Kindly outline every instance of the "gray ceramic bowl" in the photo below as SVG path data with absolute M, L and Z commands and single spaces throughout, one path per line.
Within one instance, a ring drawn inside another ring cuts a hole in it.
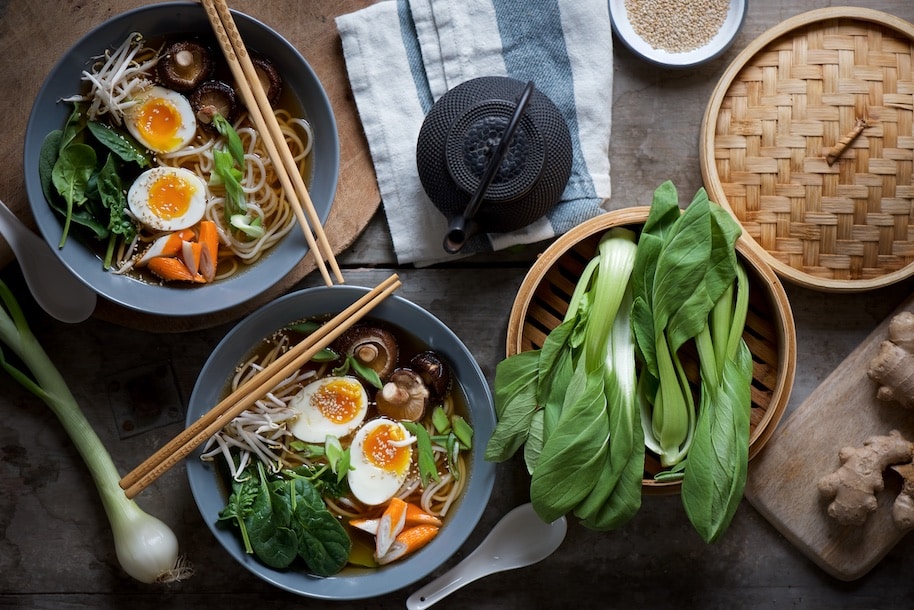
M 270 569 L 245 552 L 236 531 L 216 524 L 219 512 L 224 508 L 227 499 L 225 483 L 219 484 L 213 464 L 201 461 L 198 451 L 187 458 L 186 463 L 191 490 L 203 519 L 221 544 L 241 565 L 260 578 L 285 590 L 309 597 L 340 600 L 369 598 L 404 588 L 428 575 L 454 554 L 472 533 L 489 500 L 495 479 L 495 465 L 483 459 L 484 448 L 495 426 L 494 406 L 487 381 L 469 350 L 449 328 L 427 311 L 394 294 L 375 308 L 367 317 L 397 327 L 446 357 L 467 400 L 470 422 L 475 431 L 469 482 L 455 508 L 448 515 L 440 532 L 428 545 L 401 561 L 372 570 L 348 568 L 338 576 L 318 578 L 301 571 Z M 236 366 L 263 339 L 276 330 L 301 318 L 338 313 L 366 293 L 367 289 L 351 286 L 333 286 L 312 288 L 288 294 L 257 310 L 232 329 L 216 347 L 202 369 L 191 396 L 186 421 L 188 426 L 219 401 Z
M 48 75 L 34 103 L 26 129 L 24 162 L 27 196 L 39 230 L 65 265 L 79 278 L 103 297 L 129 309 L 162 316 L 194 316 L 224 310 L 248 301 L 271 287 L 289 273 L 309 250 L 302 232 L 295 229 L 263 259 L 230 279 L 203 286 L 162 286 L 148 284 L 104 271 L 98 255 L 72 236 L 63 249 L 56 248 L 62 231 L 62 219 L 52 211 L 42 192 L 38 170 L 41 145 L 48 132 L 63 127 L 72 107 L 57 100 L 81 91 L 80 75 L 90 59 L 119 44 L 134 30 L 148 37 L 186 33 L 210 36 L 212 31 L 202 6 L 191 1 L 150 5 L 120 14 L 89 32 L 66 53 Z M 335 120 L 329 100 L 315 73 L 296 48 L 269 27 L 250 17 L 233 11 L 234 19 L 247 46 L 268 55 L 276 64 L 284 78 L 284 83 L 299 99 L 314 130 L 314 171 L 309 190 L 319 217 L 324 223 L 329 213 L 336 189 L 339 170 L 339 143 Z
M 742 26 L 745 17 L 747 0 L 730 0 L 728 12 L 721 26 L 714 35 L 709 37 L 706 43 L 696 48 L 680 51 L 669 51 L 656 48 L 636 31 L 635 23 L 639 22 L 638 15 L 632 14 L 635 9 L 646 15 L 649 19 L 662 17 L 662 12 L 646 0 L 633 1 L 631 5 L 625 0 L 608 0 L 612 27 L 617 36 L 633 53 L 654 64 L 671 68 L 684 68 L 693 67 L 709 61 L 721 55 L 732 43 Z

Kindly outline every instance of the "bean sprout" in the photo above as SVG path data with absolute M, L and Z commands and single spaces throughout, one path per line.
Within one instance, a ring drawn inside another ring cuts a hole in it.
M 88 111 L 88 117 L 93 120 L 105 115 L 110 115 L 112 121 L 117 125 L 121 125 L 125 111 L 136 104 L 136 94 L 153 84 L 151 78 L 152 70 L 159 59 L 156 51 L 141 44 L 143 39 L 141 34 L 134 32 L 113 52 L 107 51 L 102 55 L 95 57 L 96 61 L 92 70 L 83 70 L 81 79 L 90 83 L 90 91 L 85 95 L 72 96 L 63 100 L 69 102 L 91 101 Z

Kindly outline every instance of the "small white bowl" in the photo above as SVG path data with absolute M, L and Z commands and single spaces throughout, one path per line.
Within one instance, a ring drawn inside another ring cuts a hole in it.
M 613 30 L 618 38 L 635 54 L 657 65 L 674 68 L 687 68 L 712 60 L 724 52 L 734 40 L 742 25 L 745 17 L 747 0 L 730 0 L 728 12 L 718 32 L 702 46 L 689 50 L 674 52 L 656 48 L 635 31 L 632 21 L 632 17 L 626 4 L 626 0 L 609 0 L 609 7 Z M 655 11 L 647 0 L 638 0 L 644 7 L 644 12 Z

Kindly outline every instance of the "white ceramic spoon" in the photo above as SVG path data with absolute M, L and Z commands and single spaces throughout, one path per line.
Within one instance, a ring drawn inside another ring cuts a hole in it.
M 446 573 L 425 585 L 410 596 L 406 603 L 408 610 L 424 610 L 467 584 L 490 574 L 531 565 L 544 559 L 556 550 L 564 539 L 567 527 L 566 518 L 562 517 L 549 524 L 543 522 L 528 503 L 515 508 L 502 518 L 478 547 L 469 555 Z
M 83 321 L 92 315 L 98 298 L 95 293 L 75 277 L 60 261 L 45 242 L 23 224 L 4 203 L 0 200 L 0 232 L 9 244 L 19 263 L 24 278 L 35 300 L 49 315 L 63 322 L 74 323 Z

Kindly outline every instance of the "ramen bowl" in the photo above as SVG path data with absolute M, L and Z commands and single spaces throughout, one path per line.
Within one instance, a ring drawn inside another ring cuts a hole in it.
M 495 420 L 493 401 L 486 379 L 469 350 L 447 326 L 424 309 L 398 296 L 390 296 L 365 316 L 365 321 L 387 327 L 409 339 L 418 349 L 428 349 L 440 354 L 451 370 L 454 390 L 459 389 L 465 401 L 467 420 L 473 428 L 473 437 L 464 489 L 446 514 L 438 534 L 425 546 L 398 561 L 375 568 L 346 567 L 335 576 L 317 577 L 309 574 L 303 564 L 280 570 L 270 568 L 245 551 L 237 528 L 217 523 L 220 511 L 226 507 L 228 475 L 220 470 L 218 463 L 201 459 L 203 447 L 186 460 L 189 483 L 201 516 L 223 548 L 248 571 L 279 588 L 308 597 L 339 600 L 369 598 L 401 589 L 425 577 L 449 559 L 466 541 L 486 508 L 494 484 L 495 465 L 484 460 L 484 447 L 494 428 Z M 290 293 L 262 307 L 244 319 L 220 341 L 203 367 L 191 395 L 187 418 L 188 426 L 223 398 L 236 367 L 260 344 L 275 331 L 304 318 L 322 318 L 339 313 L 366 293 L 367 289 L 351 286 L 333 286 L 312 288 Z
M 26 189 L 31 211 L 40 232 L 66 267 L 100 296 L 129 310 L 157 316 L 201 316 L 232 308 L 256 297 L 275 285 L 294 268 L 308 252 L 308 245 L 302 232 L 295 227 L 258 261 L 228 278 L 201 285 L 159 283 L 113 273 L 103 268 L 102 255 L 104 247 L 91 238 L 81 239 L 72 227 L 64 247 L 59 247 L 64 225 L 62 216 L 53 211 L 45 195 L 40 175 L 42 144 L 50 132 L 63 129 L 73 105 L 60 100 L 85 91 L 80 75 L 92 64 L 94 58 L 116 48 L 134 31 L 150 41 L 178 36 L 216 41 L 202 5 L 190 2 L 175 2 L 150 5 L 120 14 L 94 28 L 69 49 L 48 74 L 34 102 L 26 129 L 24 159 Z M 323 223 L 329 214 L 339 175 L 339 144 L 334 114 L 327 96 L 316 74 L 296 48 L 270 27 L 246 15 L 233 11 L 234 19 L 247 48 L 272 60 L 283 79 L 284 98 L 300 108 L 313 129 L 313 142 L 311 176 L 305 176 L 317 215 Z M 214 41 L 211 47 L 217 60 L 222 60 L 220 47 Z
M 749 460 L 764 447 L 783 415 L 793 386 L 796 364 L 796 333 L 790 305 L 783 287 L 774 271 L 739 238 L 736 246 L 737 254 L 749 277 L 749 310 L 743 337 L 753 357 L 753 377 L 751 390 L 752 408 L 750 420 Z M 550 331 L 561 323 L 577 281 L 586 264 L 595 255 L 600 237 L 611 228 L 622 227 L 638 232 L 648 217 L 650 207 L 631 207 L 609 212 L 582 223 L 558 239 L 543 252 L 528 272 L 519 289 L 510 314 L 507 332 L 506 351 L 508 356 L 541 347 Z M 654 475 L 662 470 L 659 459 L 647 450 L 642 490 L 647 494 L 671 494 L 680 492 L 680 481 L 655 480 Z M 698 387 L 696 354 L 686 344 L 679 354 L 693 387 Z

